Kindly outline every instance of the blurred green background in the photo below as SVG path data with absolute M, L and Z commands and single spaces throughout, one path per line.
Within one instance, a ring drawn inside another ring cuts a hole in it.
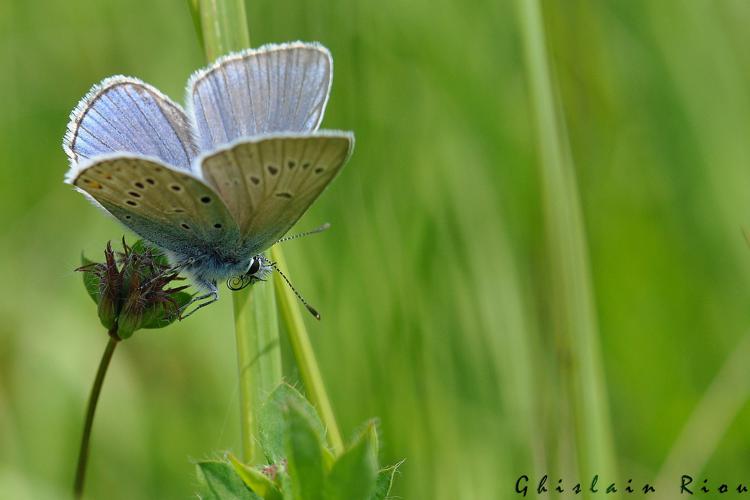
M 580 361 L 558 328 L 552 256 L 556 251 L 544 230 L 552 223 L 540 176 L 540 150 L 517 5 L 512 2 L 298 0 L 248 1 L 251 43 L 318 39 L 332 50 L 337 70 L 324 127 L 355 130 L 358 144 L 350 165 L 298 225 L 305 229 L 330 220 L 333 231 L 285 245 L 290 276 L 325 318 L 307 323 L 341 427 L 348 436 L 369 416 L 381 418 L 386 463 L 406 459 L 392 494 L 409 499 L 490 499 L 511 497 L 517 476 L 549 473 L 576 482 L 576 446 L 590 438 L 589 429 L 576 427 L 564 378 Z M 575 168 L 588 250 L 591 288 L 600 347 L 592 351 L 603 372 L 606 400 L 584 393 L 609 410 L 613 443 L 590 443 L 615 455 L 618 471 L 610 480 L 654 481 L 662 473 L 676 486 L 682 472 L 716 481 L 741 481 L 750 468 L 750 377 L 749 304 L 750 254 L 740 229 L 750 224 L 750 5 L 747 1 L 543 0 L 542 5 L 556 98 L 568 139 L 569 166 Z M 117 72 L 142 78 L 181 102 L 187 76 L 205 63 L 184 1 L 4 2 L 0 8 L 0 278 L 0 498 L 59 499 L 70 491 L 86 399 L 106 337 L 76 272 L 81 250 L 98 259 L 107 239 L 118 240 L 124 231 L 61 182 L 68 165 L 60 145 L 69 112 L 92 84 Z M 229 291 L 219 304 L 165 330 L 140 332 L 117 351 L 98 408 L 87 488 L 90 498 L 190 498 L 197 486 L 191 460 L 238 447 L 237 386 Z

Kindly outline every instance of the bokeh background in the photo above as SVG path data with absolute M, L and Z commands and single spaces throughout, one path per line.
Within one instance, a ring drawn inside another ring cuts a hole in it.
M 607 479 L 640 483 L 666 477 L 676 492 L 682 472 L 715 481 L 747 481 L 750 468 L 750 362 L 750 253 L 741 231 L 750 224 L 750 4 L 742 0 L 653 1 L 649 0 L 545 0 L 541 2 L 566 168 L 575 172 L 572 204 L 582 211 L 584 253 L 571 272 L 584 272 L 571 298 L 559 297 L 554 231 L 566 235 L 565 217 L 555 219 L 545 182 L 538 119 L 531 92 L 519 2 L 435 0 L 276 0 L 251 0 L 248 5 L 252 45 L 297 39 L 322 41 L 334 54 L 336 73 L 324 127 L 355 130 L 358 144 L 350 165 L 298 225 L 305 229 L 330 220 L 333 231 L 286 245 L 291 278 L 325 316 L 308 324 L 335 410 L 346 435 L 373 415 L 381 420 L 385 463 L 406 459 L 392 494 L 409 499 L 490 499 L 511 497 L 517 476 L 549 474 L 575 483 L 586 448 L 615 458 L 617 471 Z M 70 490 L 86 398 L 106 339 L 75 269 L 81 251 L 98 258 L 107 240 L 118 240 L 124 232 L 61 182 L 67 166 L 60 144 L 70 110 L 93 83 L 118 72 L 139 77 L 181 102 L 187 76 L 204 63 L 186 4 L 182 1 L 32 2 L 10 0 L 0 9 L 0 498 L 64 498 Z M 116 352 L 98 409 L 87 488 L 90 498 L 190 498 L 197 487 L 191 460 L 238 447 L 237 387 L 229 291 L 223 301 L 183 323 L 137 334 Z M 592 303 L 588 348 L 581 352 L 560 323 L 560 304 L 586 305 Z M 576 412 L 590 404 L 605 409 L 609 430 L 582 427 Z M 569 374 L 587 363 L 594 366 L 596 393 L 577 392 Z

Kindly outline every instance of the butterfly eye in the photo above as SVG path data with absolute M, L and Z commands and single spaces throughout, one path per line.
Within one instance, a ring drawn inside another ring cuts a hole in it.
M 258 271 L 260 267 L 260 259 L 256 258 L 253 258 L 253 260 L 246 274 L 253 275 L 258 272 Z

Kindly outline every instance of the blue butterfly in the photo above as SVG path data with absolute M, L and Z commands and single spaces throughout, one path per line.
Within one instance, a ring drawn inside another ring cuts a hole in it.
M 164 251 L 174 266 L 171 270 L 185 272 L 205 293 L 193 298 L 189 304 L 201 301 L 190 313 L 219 299 L 217 281 L 237 277 L 242 284 L 265 278 L 275 267 L 262 253 L 282 238 L 334 178 L 351 155 L 355 139 L 351 132 L 317 130 L 323 117 L 332 82 L 332 59 L 328 50 L 319 44 L 299 42 L 262 47 L 224 56 L 210 66 L 191 75 L 187 87 L 187 112 L 153 87 L 135 78 L 111 76 L 92 88 L 72 112 L 62 146 L 71 161 L 66 181 L 134 232 Z

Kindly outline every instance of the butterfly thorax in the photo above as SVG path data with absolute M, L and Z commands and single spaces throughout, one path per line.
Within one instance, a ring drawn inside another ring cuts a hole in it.
M 188 274 L 193 280 L 199 284 L 206 285 L 220 281 L 226 280 L 230 277 L 240 275 L 246 272 L 253 261 L 253 255 L 246 254 L 241 256 L 233 253 L 221 252 L 214 250 L 209 250 L 196 255 L 185 255 L 174 252 L 168 252 L 170 260 L 174 265 L 184 265 L 184 272 Z

